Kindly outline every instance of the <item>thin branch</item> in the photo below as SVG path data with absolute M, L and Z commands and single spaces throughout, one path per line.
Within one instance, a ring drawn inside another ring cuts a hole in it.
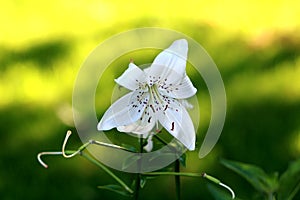
M 146 173 L 142 173 L 142 175 L 153 176 L 164 175 L 179 176 L 194 177 L 202 177 L 202 174 L 201 173 L 197 173 L 181 172 L 177 173 L 179 172 L 144 172 Z
M 90 140 L 86 143 L 81 146 L 75 151 L 66 151 L 65 148 L 69 138 L 72 133 L 70 130 L 68 130 L 65 137 L 64 142 L 63 140 L 62 151 L 60 152 L 42 152 L 37 155 L 37 158 L 39 162 L 43 167 L 48 168 L 48 166 L 41 158 L 41 156 L 46 155 L 62 155 L 66 158 L 70 158 L 76 156 L 76 155 L 81 153 L 85 148 L 91 144 L 94 144 L 107 147 L 113 148 L 130 152 L 135 153 L 135 152 L 131 150 L 117 145 L 111 144 L 106 143 L 94 140 Z M 68 155 L 65 153 L 67 152 L 71 153 Z
M 233 190 L 228 186 L 226 185 L 216 178 L 212 176 L 205 173 L 199 174 L 201 173 L 195 173 L 179 172 L 181 173 L 175 172 L 148 172 L 146 173 L 141 174 L 144 175 L 150 176 L 165 175 L 179 176 L 194 177 L 202 177 L 207 179 L 213 182 L 214 183 L 219 185 L 225 188 L 230 192 L 233 200 L 235 198 L 235 194 Z
M 233 190 L 228 186 L 224 184 L 222 183 L 223 182 L 219 183 L 219 185 L 225 188 L 230 191 L 231 195 L 232 195 L 232 199 L 236 198 L 235 197 L 235 194 Z
M 173 176 L 175 177 L 175 181 L 176 195 L 176 199 L 178 200 L 182 199 L 179 197 L 181 197 L 180 184 L 181 186 L 180 181 L 180 176 Z M 175 172 L 180 173 L 180 163 L 178 159 L 176 159 L 175 164 Z
M 226 185 L 216 178 L 209 175 L 205 173 L 202 174 L 203 178 L 205 178 L 211 181 L 212 182 L 217 184 L 225 188 L 229 191 L 230 191 L 232 198 L 233 199 L 235 198 L 235 194 L 233 190 L 228 186 Z
M 70 158 L 78 154 L 80 151 L 79 149 L 73 153 L 69 155 L 66 155 L 65 152 L 65 147 L 67 142 L 69 138 L 72 133 L 70 130 L 68 130 L 65 137 L 62 147 L 62 155 L 66 158 Z
M 125 190 L 132 194 L 134 193 L 131 188 L 127 186 L 124 182 L 111 171 L 105 166 L 87 154 L 84 154 L 83 151 L 87 146 L 91 144 L 95 144 L 108 147 L 116 148 L 118 149 L 130 151 L 130 150 L 121 147 L 116 145 L 113 145 L 93 140 L 91 140 L 88 142 L 79 147 L 78 150 L 74 151 L 67 151 L 65 150 L 66 144 L 69 138 L 72 133 L 70 130 L 68 130 L 65 137 L 62 147 L 62 151 L 60 152 L 42 152 L 37 155 L 37 158 L 39 162 L 43 167 L 48 168 L 48 165 L 40 158 L 44 155 L 62 155 L 66 158 L 70 158 L 75 156 L 79 154 L 91 162 L 95 164 L 110 175 L 113 178 L 122 186 L 123 186 Z M 69 155 L 65 154 L 68 153 Z
M 48 165 L 44 162 L 43 161 L 41 158 L 43 155 L 62 155 L 62 152 L 40 152 L 37 156 L 37 158 L 39 162 L 43 167 L 48 168 Z
M 126 151 L 134 153 L 137 153 L 133 151 L 124 147 L 112 144 L 110 144 L 94 140 L 90 140 L 89 142 L 90 144 L 94 144 L 107 147 L 113 148 Z
M 117 176 L 104 165 L 97 160 L 87 154 L 83 153 L 81 155 L 85 158 L 99 167 L 107 173 L 114 179 L 127 191 L 132 194 L 135 192 Z

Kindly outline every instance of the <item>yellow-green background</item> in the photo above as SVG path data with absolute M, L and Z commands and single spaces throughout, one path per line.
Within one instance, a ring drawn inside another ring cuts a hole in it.
M 73 126 L 71 104 L 73 84 L 80 66 L 89 53 L 102 41 L 119 32 L 140 27 L 158 27 L 174 29 L 191 37 L 203 45 L 218 66 L 224 81 L 227 94 L 228 108 L 225 126 L 219 142 L 209 156 L 199 160 L 196 153 L 188 153 L 186 171 L 195 172 L 206 171 L 217 176 L 230 185 L 242 199 L 251 199 L 252 187 L 246 182 L 220 165 L 218 161 L 219 157 L 256 164 L 263 167 L 269 173 L 276 171 L 282 172 L 290 161 L 300 157 L 300 2 L 296 0 L 254 1 L 240 1 L 236 0 L 224 1 L 213 0 L 207 1 L 157 1 L 121 1 L 117 0 L 103 1 L 90 0 L 86 1 L 54 0 L 39 1 L 35 0 L 12 0 L 0 2 L 0 140 L 1 144 L 0 175 L 0 199 L 116 199 L 120 197 L 110 192 L 99 190 L 95 186 L 114 183 L 112 179 L 98 168 L 79 157 L 68 160 L 58 157 L 50 157 L 44 158 L 50 166 L 48 170 L 41 167 L 36 160 L 36 155 L 39 151 L 50 150 L 60 150 L 66 129 L 75 130 Z M 141 199 L 173 199 L 175 195 L 172 177 L 162 177 L 149 181 L 141 193 Z M 203 179 L 182 178 L 182 196 L 186 199 L 212 199 L 206 187 L 206 183 Z M 198 135 L 200 145 L 209 121 L 208 97 L 203 94 L 202 107 L 204 114 Z M 70 140 L 69 148 L 75 148 L 81 144 L 75 133 Z M 129 182 L 131 175 L 115 172 Z M 202 82 L 196 82 L 201 97 Z M 97 110 L 102 112 L 105 108 L 98 105 Z

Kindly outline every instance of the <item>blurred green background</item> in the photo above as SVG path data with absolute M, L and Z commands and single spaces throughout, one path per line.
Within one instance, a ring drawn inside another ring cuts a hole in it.
M 191 172 L 207 172 L 215 175 L 231 186 L 240 198 L 249 199 L 254 190 L 246 181 L 219 164 L 219 157 L 260 165 L 269 173 L 276 171 L 281 172 L 285 170 L 289 162 L 300 157 L 300 2 L 296 0 L 255 1 L 240 1 L 236 0 L 224 1 L 213 0 L 207 1 L 154 1 L 87 0 L 65 1 L 53 0 L 40 1 L 34 0 L 11 0 L 0 2 L 0 138 L 1 144 L 0 159 L 0 199 L 8 200 L 13 199 L 124 199 L 113 192 L 98 190 L 95 186 L 115 183 L 108 175 L 81 157 L 66 160 L 60 157 L 44 157 L 50 168 L 45 170 L 36 160 L 37 152 L 49 150 L 59 150 L 67 129 L 74 129 L 71 106 L 73 84 L 80 66 L 91 51 L 100 43 L 114 34 L 134 28 L 150 26 L 174 29 L 192 37 L 204 47 L 218 66 L 224 81 L 227 94 L 228 108 L 225 126 L 219 142 L 208 156 L 200 160 L 197 155 L 198 151 L 188 153 L 187 166 L 184 170 Z M 174 199 L 175 195 L 173 181 L 173 177 L 160 177 L 149 181 L 141 193 L 141 199 Z M 205 179 L 182 178 L 182 199 L 213 199 L 207 189 Z M 202 113 L 198 139 L 200 145 L 209 122 L 209 99 L 204 82 L 193 80 L 198 88 L 198 95 Z M 81 143 L 77 135 L 73 134 L 68 145 L 70 149 L 78 147 Z M 115 172 L 129 182 L 133 175 Z M 97 105 L 97 110 L 103 112 L 108 106 Z M 299 193 L 296 199 L 300 199 Z

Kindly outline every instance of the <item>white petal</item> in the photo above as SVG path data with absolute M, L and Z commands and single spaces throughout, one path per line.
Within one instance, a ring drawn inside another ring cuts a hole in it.
M 184 106 L 175 100 L 170 102 L 170 103 L 165 105 L 165 109 L 162 111 L 158 113 L 158 117 L 159 121 L 165 129 L 179 141 L 188 149 L 190 150 L 194 150 L 195 148 L 195 132 L 194 128 L 193 123 L 188 113 L 184 107 Z
M 128 89 L 133 90 L 137 89 L 143 81 L 144 83 L 146 79 L 144 72 L 143 71 L 133 63 L 130 63 L 128 69 L 118 78 L 114 80 L 120 85 Z
M 154 127 L 157 121 L 152 109 L 148 106 L 147 106 L 139 120 L 138 120 L 135 122 L 126 126 L 122 126 L 118 127 L 118 131 L 122 132 L 138 134 L 139 135 L 143 135 L 144 138 L 148 136 L 151 131 Z
M 192 109 L 195 107 L 193 105 L 186 100 L 185 99 L 182 99 L 178 100 L 180 103 L 182 105 L 188 110 Z
M 161 95 L 165 95 L 174 98 L 179 99 L 183 99 L 191 97 L 197 92 L 197 90 L 193 85 L 191 81 L 187 75 L 186 74 L 179 84 L 169 85 L 160 85 L 158 89 L 161 94 Z
M 113 103 L 110 107 L 105 113 L 100 122 L 98 123 L 97 128 L 99 130 L 109 130 L 115 127 L 128 125 L 133 123 L 140 119 L 149 100 L 149 94 L 142 91 L 136 90 L 138 91 L 131 92 L 127 94 Z
M 154 124 L 149 125 L 147 126 L 143 126 L 138 123 L 139 122 L 134 122 L 136 123 L 133 123 L 129 125 L 125 126 L 121 126 L 117 127 L 117 130 L 121 132 L 132 133 L 138 135 L 143 135 L 143 138 L 146 137 L 153 128 L 154 126 Z
M 147 75 L 147 81 L 150 86 L 152 81 L 153 82 L 160 80 L 165 80 L 168 84 L 172 84 L 177 83 L 184 77 L 186 66 L 186 62 L 188 49 L 188 45 L 186 40 L 185 39 L 181 39 L 173 42 L 170 47 L 166 49 L 157 56 L 151 66 Z

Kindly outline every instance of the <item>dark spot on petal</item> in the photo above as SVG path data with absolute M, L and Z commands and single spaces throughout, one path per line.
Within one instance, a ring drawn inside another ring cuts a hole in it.
M 153 111 L 154 113 L 155 111 L 155 110 L 152 104 L 150 106 Z
M 164 109 L 165 112 L 168 107 L 168 105 L 167 103 Z
M 174 122 L 172 122 L 171 125 L 171 129 L 169 130 L 174 131 L 175 126 L 174 128 Z

